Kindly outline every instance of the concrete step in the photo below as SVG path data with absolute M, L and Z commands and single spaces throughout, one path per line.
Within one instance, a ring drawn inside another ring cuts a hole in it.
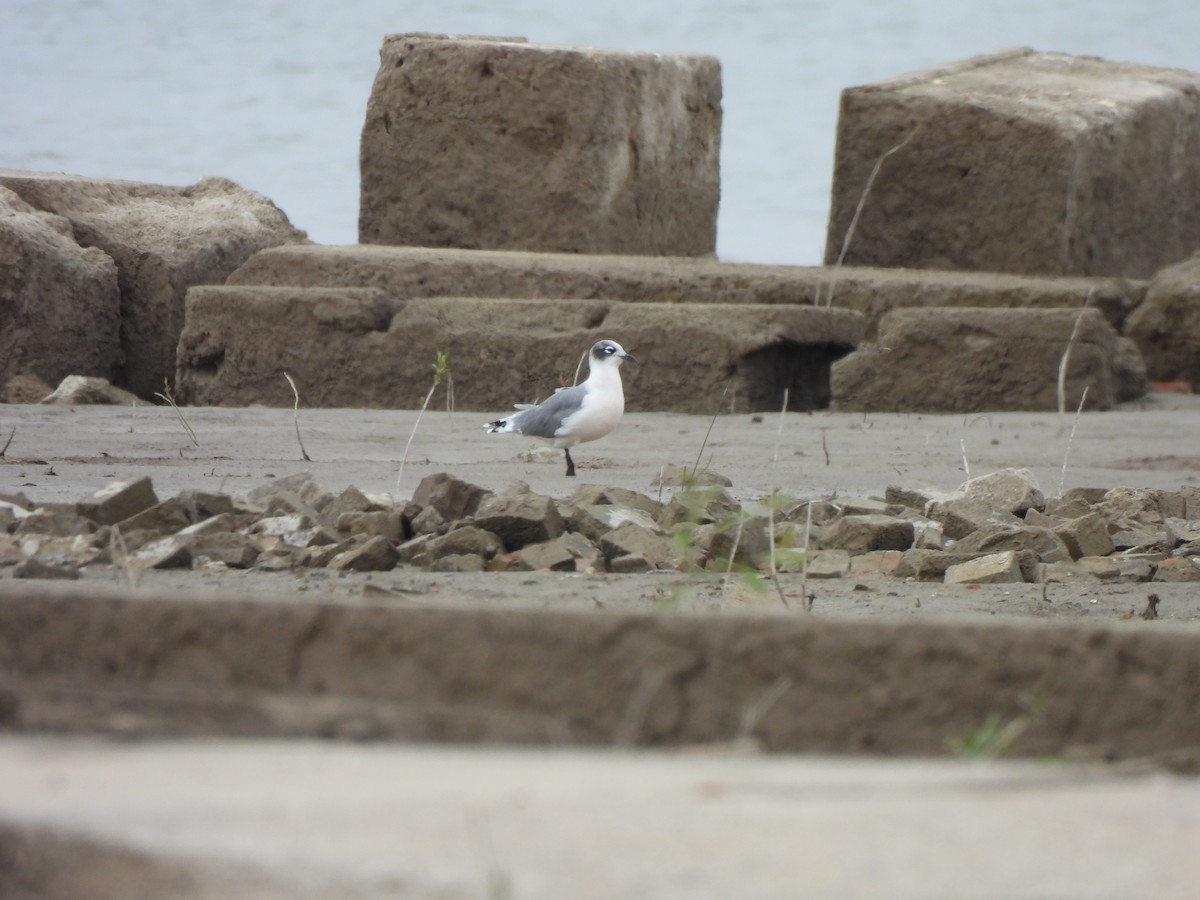
M 228 278 L 229 285 L 333 287 L 376 287 L 402 298 L 442 296 L 544 299 L 570 298 L 657 303 L 695 303 L 817 305 L 858 312 L 866 318 L 865 340 L 873 339 L 877 323 L 886 312 L 901 307 L 1077 308 L 1085 303 L 1100 308 L 1118 331 L 1126 313 L 1145 295 L 1145 283 L 1116 279 L 1026 276 L 992 273 L 901 269 L 809 267 L 725 263 L 709 258 L 654 257 L 371 246 L 285 245 L 257 253 Z
M 804 411 L 829 405 L 831 364 L 859 343 L 865 322 L 856 312 L 801 305 L 624 302 L 601 299 L 528 300 L 450 297 L 405 298 L 405 293 L 379 288 L 268 287 L 242 284 L 194 288 L 189 292 L 186 321 L 178 352 L 178 393 L 188 404 L 292 406 L 295 398 L 282 373 L 291 375 L 306 405 L 396 408 L 417 407 L 432 385 L 433 365 L 439 353 L 448 352 L 455 408 L 504 412 L 515 403 L 534 403 L 588 376 L 581 357 L 597 339 L 615 338 L 639 360 L 624 368 L 626 409 L 705 414 L 746 411 L 779 411 L 787 394 L 789 410 Z
M 98 589 L 96 585 L 18 585 L 0 582 L 0 680 L 5 728 L 127 735 L 310 737 L 405 740 L 497 741 L 554 746 L 677 746 L 747 742 L 774 752 L 946 755 L 951 739 L 977 736 L 988 721 L 1018 729 L 1010 748 L 1015 754 L 1114 759 L 1154 755 L 1200 745 L 1200 684 L 1194 676 L 1200 631 L 1186 627 L 1154 632 L 1111 625 L 1004 623 L 985 619 L 836 621 L 813 615 L 710 615 L 403 606 L 392 601 L 322 602 L 299 595 L 266 600 L 224 595 L 221 600 L 150 588 L 137 592 Z

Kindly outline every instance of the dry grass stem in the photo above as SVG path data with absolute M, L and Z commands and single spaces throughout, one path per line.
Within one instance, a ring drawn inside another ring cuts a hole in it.
M 1064 421 L 1066 401 L 1066 381 L 1071 351 L 1076 340 L 1081 326 L 1084 314 L 1090 302 L 1090 294 L 1080 310 L 1075 320 L 1072 331 L 1060 361 L 1057 384 L 1057 397 L 1059 420 L 1059 427 L 1058 432 L 1061 436 L 1064 429 Z
M 812 599 L 807 591 L 807 577 L 809 557 L 809 549 L 812 520 L 812 499 L 810 498 L 806 507 L 804 539 L 804 553 L 801 571 L 801 592 L 803 607 L 807 613 L 812 611 Z
M 138 572 L 131 559 L 120 529 L 117 525 L 112 525 L 109 536 L 109 553 L 113 563 L 119 573 L 124 576 L 126 587 L 131 590 L 136 589 L 138 581 Z
M 773 464 L 777 464 L 779 459 L 779 451 L 782 440 L 782 433 L 789 401 L 789 388 L 784 388 L 783 401 L 778 424 L 776 441 L 772 460 Z
M 964 439 L 960 439 L 960 449 L 962 457 L 963 468 L 965 476 L 965 480 L 969 481 L 971 477 L 969 462 Z
M 395 501 L 399 502 L 403 473 L 410 452 L 411 446 L 417 432 L 421 419 L 441 381 L 449 375 L 449 354 L 444 351 L 440 351 L 433 366 L 434 376 L 430 389 L 424 397 L 418 412 L 417 418 L 406 444 L 404 454 L 400 464 L 396 480 Z
M 4 445 L 0 450 L 0 458 L 4 458 L 15 436 L 15 424 L 11 430 L 9 436 Z
M 874 183 L 880 172 L 885 161 L 904 147 L 913 139 L 923 126 L 919 124 L 906 138 L 881 155 L 875 164 L 865 184 L 846 233 L 831 275 L 828 292 L 823 305 L 831 307 L 838 275 L 842 267 L 863 209 Z M 821 305 L 819 290 L 816 305 Z
M 1069 435 L 1064 455 L 1058 490 L 1058 496 L 1061 498 L 1063 492 L 1070 453 L 1082 410 L 1085 402 L 1089 386 L 1085 386 L 1080 399 Z
M 170 392 L 169 385 L 164 383 L 164 391 L 155 393 L 154 395 L 170 405 L 178 417 L 181 424 L 194 446 L 199 447 L 199 442 L 192 428 L 183 415 Z
M 302 453 L 302 457 L 304 461 L 312 461 L 304 446 L 301 437 L 299 426 L 298 413 L 299 395 L 295 384 L 291 376 L 286 371 L 282 373 L 290 386 L 294 396 L 294 422 L 297 439 Z
M 789 676 L 780 676 L 756 699 L 744 709 L 735 743 L 742 746 L 749 744 L 753 737 L 753 733 L 766 713 L 790 690 L 794 683 Z
M 621 721 L 616 730 L 614 737 L 617 746 L 627 748 L 636 746 L 645 724 L 652 702 L 667 681 L 669 672 L 663 668 L 656 671 L 644 673 L 628 701 Z
M 745 520 L 744 516 L 739 515 L 737 525 L 735 532 L 733 545 L 730 551 L 727 567 L 725 574 L 723 589 L 728 592 L 733 573 L 736 555 L 739 548 L 744 526 Z

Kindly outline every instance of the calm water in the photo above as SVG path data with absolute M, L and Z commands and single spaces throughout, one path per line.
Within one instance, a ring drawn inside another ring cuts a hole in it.
M 183 184 L 221 174 L 270 197 L 317 242 L 353 243 L 357 233 L 357 144 L 382 37 L 386 32 L 419 31 L 526 36 L 531 40 L 617 48 L 714 54 L 723 64 L 724 118 L 718 252 L 726 260 L 812 264 L 822 257 L 839 90 L 1004 46 L 1023 45 L 1200 71 L 1200 1 L 1124 2 L 985 0 L 981 2 L 839 0 L 490 0 L 211 0 L 189 3 L 154 0 L 0 0 L 0 166 Z

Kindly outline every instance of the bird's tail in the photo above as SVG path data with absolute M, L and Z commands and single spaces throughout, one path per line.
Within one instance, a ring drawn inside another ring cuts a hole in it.
M 512 420 L 511 419 L 500 419 L 484 424 L 484 428 L 490 433 L 495 433 L 510 432 L 514 431 Z

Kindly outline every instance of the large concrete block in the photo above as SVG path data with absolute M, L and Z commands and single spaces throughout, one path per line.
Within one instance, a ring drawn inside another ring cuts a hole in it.
M 36 377 L 53 385 L 72 373 L 111 377 L 120 361 L 120 301 L 116 267 L 111 258 L 99 249 L 80 247 L 67 220 L 59 216 L 37 210 L 0 185 L 0 389 L 16 376 Z
M 1086 409 L 1106 409 L 1132 393 L 1127 383 L 1137 376 L 1119 369 L 1121 339 L 1097 310 L 1011 310 L 965 309 L 900 309 L 883 318 L 877 344 L 863 347 L 833 365 L 832 384 L 834 406 L 842 410 L 893 412 L 962 412 L 1057 409 L 1058 381 L 1060 364 L 1070 344 L 1064 394 L 1068 409 L 1074 411 L 1087 387 Z M 1142 370 L 1141 390 L 1146 389 Z
M 369 246 L 330 246 L 291 244 L 260 251 L 227 279 L 230 285 L 333 287 L 377 287 L 401 297 L 457 296 L 544 299 L 564 297 L 671 303 L 738 303 L 830 306 L 863 314 L 866 321 L 865 339 L 874 339 L 879 319 L 890 310 L 903 307 L 1078 308 L 1086 304 L 1101 310 L 1117 329 L 1145 293 L 1145 283 L 1112 278 L 1054 278 L 971 272 L 856 268 L 831 268 L 722 263 L 712 259 Z
M 1194 390 L 1200 390 L 1200 252 L 1186 261 L 1161 271 L 1149 284 L 1144 302 L 1138 306 L 1128 318 L 1125 333 L 1136 343 L 1146 359 L 1148 375 L 1154 381 L 1188 381 Z
M 179 347 L 178 395 L 188 403 L 207 405 L 291 405 L 294 398 L 282 372 L 291 374 L 306 405 L 413 409 L 430 388 L 433 364 L 439 352 L 449 352 L 456 408 L 495 412 L 543 399 L 560 386 L 573 384 L 584 353 L 600 337 L 618 338 L 639 360 L 623 369 L 627 409 L 703 413 L 779 409 L 787 388 L 790 409 L 803 410 L 828 405 L 830 364 L 860 342 L 863 319 L 851 311 L 800 306 L 640 303 L 605 300 L 531 300 L 452 298 L 397 299 L 381 290 L 366 289 L 246 287 L 193 287 L 187 297 L 187 318 Z
M 709 56 L 625 52 L 527 43 L 521 39 L 496 39 L 426 34 L 399 34 L 385 38 L 362 133 L 359 238 L 362 243 L 662 255 L 701 255 L 714 253 L 719 185 L 718 161 L 721 120 L 721 85 L 719 61 Z
M 116 263 L 120 293 L 120 346 L 125 360 L 114 381 L 145 398 L 163 389 L 164 380 L 174 376 L 175 350 L 183 323 L 183 298 L 190 285 L 220 283 L 255 252 L 284 242 L 305 240 L 304 233 L 293 228 L 282 211 L 265 198 L 222 178 L 209 178 L 187 188 L 58 174 L 0 170 L 0 183 L 35 208 L 67 218 L 80 245 L 102 249 Z
M 838 258 L 860 201 L 866 196 L 845 257 L 845 264 L 1077 275 L 1111 275 L 1142 278 L 1189 255 L 1200 243 L 1200 74 L 1020 48 L 1004 51 L 842 92 L 832 202 L 825 257 L 829 264 Z M 867 188 L 875 165 L 879 175 Z

